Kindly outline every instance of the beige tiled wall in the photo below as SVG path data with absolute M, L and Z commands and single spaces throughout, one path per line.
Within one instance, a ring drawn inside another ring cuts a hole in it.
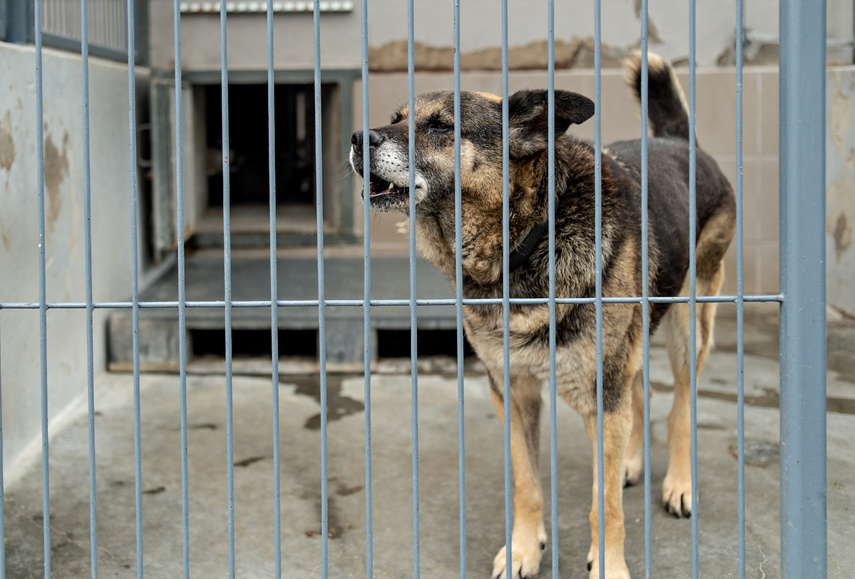
M 744 286 L 747 293 L 778 293 L 778 286 L 778 72 L 776 67 L 746 68 L 743 80 L 743 147 L 742 165 L 743 187 Z M 735 187 L 737 171 L 736 144 L 736 111 L 735 72 L 731 69 L 700 71 L 697 81 L 698 138 L 701 146 L 713 155 Z M 723 292 L 734 293 L 736 286 L 736 248 L 734 243 L 727 255 L 727 277 Z M 688 75 L 679 74 L 683 86 L 688 86 Z
M 778 71 L 772 67 L 745 68 L 743 80 L 743 182 L 744 290 L 748 293 L 778 293 Z M 736 87 L 734 69 L 698 69 L 696 86 L 697 130 L 700 146 L 714 156 L 735 188 L 737 171 L 736 148 Z M 602 127 L 604 143 L 622 139 L 637 138 L 640 130 L 639 112 L 619 70 L 604 70 L 602 74 Z M 407 79 L 405 74 L 375 74 L 370 76 L 370 125 L 387 124 L 390 113 L 407 99 Z M 394 230 L 400 216 L 378 215 L 372 218 L 372 246 L 377 253 L 406 251 L 407 239 Z M 556 72 L 556 88 L 575 91 L 594 97 L 594 77 L 592 69 Z M 501 93 L 501 77 L 493 73 L 465 73 L 461 79 L 462 89 Z M 508 82 L 510 92 L 524 88 L 547 87 L 546 72 L 512 72 Z M 416 92 L 453 87 L 451 74 L 417 74 Z M 726 257 L 727 275 L 723 292 L 733 293 L 736 287 L 736 253 L 734 244 Z M 595 125 L 592 120 L 570 130 L 578 136 L 593 139 Z M 355 86 L 355 128 L 362 127 L 361 86 Z M 688 73 L 678 70 L 678 76 L 688 96 Z M 362 204 L 357 204 L 357 223 L 362 223 Z

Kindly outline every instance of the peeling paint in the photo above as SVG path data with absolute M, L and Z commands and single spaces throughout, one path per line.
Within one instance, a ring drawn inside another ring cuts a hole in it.
M 9 183 L 9 176 L 16 157 L 16 150 L 13 136 L 10 112 L 8 110 L 0 122 L 0 168 L 6 172 L 6 188 L 8 191 Z M 0 242 L 3 248 L 8 251 L 11 245 L 11 235 L 10 228 L 2 221 L 2 215 L 0 215 Z
M 658 28 L 651 17 L 648 10 L 647 19 L 647 30 L 649 43 L 654 44 L 660 44 L 664 43 L 663 39 L 659 36 Z M 634 5 L 634 11 L 637 19 L 641 20 L 642 0 L 635 0 Z
M 46 214 L 47 224 L 50 230 L 54 228 L 62 208 L 61 186 L 69 172 L 68 150 L 69 134 L 65 132 L 60 150 L 56 145 L 51 134 L 47 134 L 45 141 L 44 160 L 44 170 L 45 188 L 48 202 Z
M 593 38 L 575 38 L 569 41 L 556 39 L 554 45 L 555 69 L 588 68 L 593 66 Z M 369 47 L 369 70 L 379 72 L 402 72 L 408 70 L 408 40 L 395 40 L 379 46 Z M 513 70 L 542 70 L 548 67 L 548 42 L 544 40 L 508 48 L 508 69 Z M 413 43 L 415 71 L 453 71 L 454 49 L 450 46 L 433 46 L 417 41 Z M 502 69 L 501 47 L 490 47 L 461 53 L 461 70 L 468 71 L 474 70 L 493 71 Z M 611 68 L 620 67 L 629 50 L 602 44 L 602 68 Z
M 77 260 L 79 257 L 79 233 L 83 228 L 83 219 L 81 197 L 80 191 L 72 181 L 68 197 L 71 202 L 71 225 L 68 244 L 69 251 L 69 255 L 72 260 Z
M 0 122 L 0 168 L 7 172 L 11 172 L 11 168 L 15 160 L 16 156 L 15 142 L 13 136 L 11 118 L 8 110 Z
M 842 80 L 843 82 L 842 74 L 836 73 L 830 75 L 833 80 L 833 91 L 831 97 L 831 104 L 829 118 L 829 130 L 833 141 L 842 157 L 847 154 L 847 137 L 852 129 L 851 120 L 855 110 L 855 106 L 849 92 L 843 88 Z
M 855 189 L 855 170 L 851 175 L 845 174 L 839 179 L 833 179 L 827 185 L 826 195 L 828 206 L 828 212 L 826 222 L 826 231 L 829 244 L 833 244 L 836 259 L 839 264 L 847 251 L 852 248 L 854 240 L 851 210 L 845 202 Z
M 0 240 L 5 251 L 9 251 L 11 244 L 11 240 L 9 228 L 6 225 L 2 220 L 2 217 L 0 217 Z
M 743 64 L 756 66 L 775 65 L 779 63 L 779 44 L 777 40 L 772 40 L 752 39 L 750 36 L 746 37 L 745 44 L 743 48 Z M 735 66 L 736 61 L 735 46 L 735 35 L 730 44 L 716 57 L 716 65 L 727 67 Z
M 841 212 L 835 221 L 835 225 L 832 234 L 835 246 L 835 252 L 837 260 L 840 261 L 841 257 L 852 245 L 852 228 L 848 221 L 846 214 Z
M 855 78 L 855 69 L 846 67 L 829 70 L 827 78 L 826 101 L 827 113 L 826 158 L 826 218 L 827 298 L 830 304 L 839 310 L 852 314 L 855 310 L 852 288 L 855 281 L 855 231 L 855 166 Z

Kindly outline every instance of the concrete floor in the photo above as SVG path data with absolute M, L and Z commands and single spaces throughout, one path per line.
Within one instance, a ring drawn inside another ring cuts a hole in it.
M 737 575 L 736 361 L 733 311 L 721 307 L 717 346 L 700 380 L 699 387 L 700 577 L 729 577 Z M 757 306 L 747 314 L 745 366 L 747 577 L 779 577 L 779 512 L 777 323 L 770 308 Z M 413 576 L 410 376 L 379 373 L 372 376 L 373 537 L 375 577 L 398 578 Z M 321 577 L 319 400 L 317 377 L 283 374 L 279 379 L 283 577 Z M 420 554 L 422 578 L 459 577 L 457 378 L 434 374 L 419 377 Z M 146 577 L 180 578 L 182 557 L 181 480 L 178 378 L 174 375 L 142 376 L 143 546 Z M 235 548 L 237 577 L 273 577 L 274 543 L 271 378 L 240 376 L 234 379 Z M 228 577 L 225 406 L 223 377 L 193 375 L 187 383 L 190 538 L 190 576 L 199 578 Z M 100 578 L 136 576 L 132 378 L 125 374 L 110 374 L 96 385 L 98 560 Z M 329 379 L 329 577 L 365 577 L 366 554 L 363 377 L 333 374 Z M 466 558 L 469 577 L 488 577 L 493 557 L 504 541 L 502 440 L 484 376 L 475 370 L 467 376 L 465 392 L 466 491 Z M 828 334 L 837 336 L 830 347 L 828 438 L 828 527 L 829 577 L 855 577 L 855 486 L 855 454 L 851 450 L 855 418 L 854 327 L 833 321 Z M 84 577 L 90 574 L 87 428 L 85 408 L 81 407 L 51 439 L 51 564 L 54 578 Z M 586 577 L 585 560 L 589 540 L 590 450 L 580 419 L 561 402 L 558 409 L 559 564 L 561 578 Z M 657 505 L 666 463 L 665 423 L 671 400 L 667 357 L 658 341 L 652 351 L 652 540 L 654 577 L 683 578 L 691 575 L 691 522 L 669 518 Z M 7 577 L 42 577 L 42 507 L 39 456 L 23 473 L 8 473 L 5 501 Z M 625 492 L 627 562 L 636 577 L 644 574 L 644 487 L 632 487 Z M 549 489 L 548 443 L 542 444 L 543 484 Z M 540 577 L 552 577 L 548 546 Z

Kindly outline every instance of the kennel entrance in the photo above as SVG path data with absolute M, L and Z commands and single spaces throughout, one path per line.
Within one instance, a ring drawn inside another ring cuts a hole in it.
M 275 108 L 273 157 L 275 180 L 277 246 L 282 247 L 311 245 L 316 242 L 316 142 L 314 125 L 316 103 L 310 73 L 278 71 L 273 93 Z M 266 71 L 235 74 L 228 85 L 228 175 L 232 245 L 236 248 L 268 247 L 269 207 L 270 192 Z M 189 244 L 198 248 L 221 248 L 223 244 L 223 124 L 222 95 L 218 73 L 187 72 L 182 88 L 183 176 L 185 235 Z M 352 75 L 347 71 L 334 71 L 322 83 L 319 106 L 323 124 L 322 142 L 324 232 L 330 243 L 354 242 L 352 175 L 341 175 L 340 168 L 346 161 L 352 123 Z M 174 134 L 177 118 L 173 83 L 155 80 L 152 92 L 152 180 L 155 188 L 153 218 L 154 244 L 161 256 L 174 251 L 177 190 Z

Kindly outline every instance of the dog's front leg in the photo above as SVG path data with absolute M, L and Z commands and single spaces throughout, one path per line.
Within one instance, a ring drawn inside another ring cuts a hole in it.
M 543 519 L 543 499 L 538 467 L 539 437 L 539 421 L 541 402 L 540 392 L 541 382 L 533 377 L 512 376 L 510 387 L 510 451 L 515 483 L 514 504 L 514 516 L 512 536 L 512 568 L 510 572 L 506 569 L 506 546 L 501 549 L 494 560 L 492 579 L 534 579 L 538 574 L 542 552 L 546 544 L 546 534 Z M 502 382 L 490 374 L 492 398 L 497 412 L 504 425 L 504 407 Z
M 623 460 L 632 425 L 632 408 L 629 400 L 625 400 L 617 410 L 604 413 L 603 420 L 604 487 L 605 557 L 605 567 L 604 574 L 600 573 L 599 565 L 598 504 L 598 454 L 597 417 L 596 413 L 584 415 L 585 426 L 593 448 L 593 494 L 590 516 L 592 543 L 587 558 L 591 579 L 605 577 L 609 579 L 629 579 L 630 575 L 624 559 L 624 541 L 625 537 L 624 516 L 622 508 Z

